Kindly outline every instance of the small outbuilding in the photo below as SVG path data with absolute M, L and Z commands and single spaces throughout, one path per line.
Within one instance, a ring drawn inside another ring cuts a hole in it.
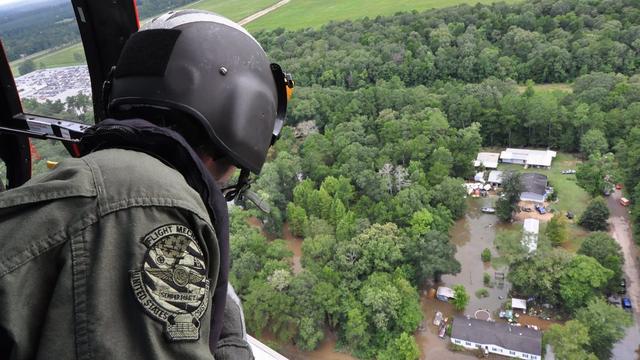
M 526 300 L 522 299 L 514 298 L 512 298 L 512 309 L 515 310 L 521 310 L 526 313 L 527 307 Z
M 479 172 L 475 174 L 474 179 L 475 182 L 484 183 L 485 183 L 484 174 L 484 172 Z
M 484 168 L 491 169 L 497 169 L 500 156 L 500 153 L 480 152 L 477 156 L 476 160 L 474 162 L 474 166 L 477 167 L 483 166 Z
M 502 180 L 503 172 L 501 171 L 494 170 L 489 173 L 488 179 L 488 183 L 489 183 L 494 187 L 498 187 L 502 185 Z
M 527 249 L 529 253 L 531 253 L 537 250 L 537 246 L 539 234 L 539 220 L 529 218 L 524 220 L 523 233 L 522 241 L 521 242 L 523 246 Z
M 454 292 L 451 288 L 442 286 L 437 288 L 436 297 L 438 300 L 445 301 L 449 301 L 449 300 L 454 298 Z

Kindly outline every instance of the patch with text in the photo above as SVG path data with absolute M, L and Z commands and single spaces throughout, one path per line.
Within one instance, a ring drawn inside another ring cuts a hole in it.
M 164 324 L 164 331 L 167 338 L 171 341 L 194 341 L 199 339 L 200 319 L 208 307 L 210 282 L 207 277 L 208 273 L 204 255 L 192 231 L 183 225 L 175 224 L 170 224 L 156 228 L 142 238 L 142 242 L 148 249 L 146 253 L 140 270 L 130 270 L 130 281 L 135 297 L 149 315 L 156 320 Z

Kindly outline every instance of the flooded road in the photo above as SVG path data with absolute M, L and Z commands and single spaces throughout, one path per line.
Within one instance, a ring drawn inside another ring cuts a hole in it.
M 459 360 L 474 359 L 475 357 L 468 353 L 460 353 L 449 351 L 446 346 L 450 341 L 449 336 L 442 339 L 438 337 L 438 327 L 433 324 L 433 320 L 437 311 L 442 312 L 444 318 L 448 318 L 450 322 L 456 313 L 451 304 L 428 298 L 425 292 L 421 292 L 421 306 L 424 317 L 423 324 L 423 329 L 416 332 L 415 338 L 421 352 L 421 359 L 444 359 Z
M 488 264 L 482 262 L 480 255 L 484 248 L 491 249 L 493 257 L 497 257 L 498 253 L 494 245 L 494 241 L 496 234 L 496 227 L 500 227 L 498 218 L 494 215 L 481 213 L 480 208 L 485 207 L 493 207 L 497 197 L 491 196 L 486 198 L 472 198 L 468 200 L 468 208 L 465 218 L 457 221 L 450 232 L 451 240 L 457 247 L 456 258 L 461 264 L 461 272 L 456 275 L 444 275 L 441 280 L 445 286 L 452 287 L 457 284 L 463 284 L 471 298 L 464 314 L 473 315 L 476 310 L 483 309 L 489 310 L 495 319 L 495 313 L 506 299 L 511 285 L 504 279 L 500 287 L 500 281 L 495 279 L 495 272 L 503 272 L 506 278 L 507 268 L 495 269 Z M 484 286 L 483 277 L 484 271 L 490 275 L 494 284 L 493 288 Z M 489 292 L 489 297 L 479 299 L 475 294 L 476 291 L 485 287 Z
M 285 241 L 289 250 L 293 251 L 292 264 L 292 269 L 294 274 L 299 274 L 302 270 L 301 260 L 302 254 L 302 248 L 303 238 L 295 237 L 290 231 L 288 222 L 283 225 L 282 235 Z
M 635 324 L 627 330 L 625 338 L 614 346 L 613 353 L 613 359 L 639 359 L 637 351 L 640 346 L 640 329 L 637 322 L 640 318 L 640 273 L 638 263 L 638 250 L 633 240 L 628 213 L 629 208 L 620 205 L 619 200 L 622 196 L 620 191 L 615 191 L 607 200 L 609 209 L 611 213 L 609 221 L 610 225 L 610 234 L 620 245 L 623 251 L 624 257 L 624 270 L 627 280 L 627 296 L 631 300 L 634 311 L 634 316 Z

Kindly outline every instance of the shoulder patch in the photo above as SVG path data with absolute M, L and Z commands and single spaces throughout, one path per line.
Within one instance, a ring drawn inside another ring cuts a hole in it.
M 203 252 L 194 236 L 193 232 L 185 226 L 177 224 L 168 224 L 155 229 L 143 237 L 141 241 L 148 249 L 143 260 L 140 270 L 130 270 L 130 281 L 134 295 L 145 310 L 147 314 L 164 325 L 164 333 L 169 341 L 194 341 L 199 339 L 200 319 L 208 307 L 210 284 L 208 278 L 208 271 Z

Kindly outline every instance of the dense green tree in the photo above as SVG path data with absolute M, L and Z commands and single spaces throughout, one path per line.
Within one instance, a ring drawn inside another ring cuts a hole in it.
M 305 209 L 290 202 L 287 206 L 287 218 L 289 222 L 289 228 L 291 232 L 294 236 L 302 236 L 306 227 L 307 217 Z
M 465 286 L 457 284 L 453 287 L 454 297 L 451 301 L 454 307 L 457 311 L 461 311 L 465 309 L 468 304 L 470 297 L 466 291 Z
M 589 330 L 583 323 L 577 320 L 570 320 L 563 325 L 553 324 L 544 335 L 545 339 L 551 344 L 555 357 L 559 360 L 596 360 L 597 358 L 594 354 L 587 350 L 590 343 Z
M 625 336 L 626 328 L 633 324 L 632 316 L 619 307 L 610 305 L 600 298 L 595 298 L 588 303 L 587 306 L 580 309 L 576 312 L 576 319 L 586 326 L 588 330 L 590 340 L 587 348 L 601 359 L 610 359 L 613 345 Z
M 378 354 L 377 359 L 382 360 L 416 360 L 420 357 L 420 352 L 415 340 L 415 338 L 407 333 L 403 333 L 397 338 L 388 344 L 385 350 Z
M 583 154 L 587 157 L 596 154 L 605 154 L 608 149 L 608 145 L 607 140 L 604 134 L 601 130 L 597 129 L 591 129 L 585 133 L 582 137 L 580 141 L 580 149 Z
M 619 290 L 618 285 L 623 274 L 622 266 L 624 262 L 624 259 L 620 245 L 611 237 L 607 233 L 601 232 L 595 232 L 588 235 L 584 240 L 578 252 L 580 254 L 592 257 L 598 261 L 602 266 L 610 270 L 614 273 L 609 285 L 609 289 L 613 291 Z
M 450 211 L 454 219 L 458 219 L 462 217 L 466 210 L 466 202 L 465 198 L 466 194 L 465 189 L 463 186 L 463 182 L 461 179 L 453 178 L 445 178 L 442 182 L 434 187 L 433 196 L 430 203 L 434 206 L 442 205 Z
M 553 246 L 559 246 L 563 244 L 567 240 L 568 236 L 568 232 L 566 218 L 561 214 L 555 214 L 551 220 L 547 224 L 545 231 L 547 237 Z
M 508 277 L 514 288 L 518 293 L 539 298 L 543 302 L 561 306 L 563 305 L 559 290 L 559 284 L 562 277 L 571 260 L 571 255 L 565 251 L 560 249 L 556 249 L 547 254 L 537 254 L 531 258 L 527 259 L 520 259 L 511 265 Z
M 417 284 L 421 284 L 424 281 L 430 279 L 438 280 L 441 274 L 456 274 L 460 272 L 461 266 L 459 262 L 455 259 L 455 245 L 451 244 L 447 235 L 437 231 L 428 231 L 415 236 L 409 239 L 408 243 L 404 249 L 404 257 L 414 268 Z
M 587 207 L 580 219 L 579 224 L 589 230 L 594 231 L 606 230 L 608 227 L 607 221 L 609 217 L 610 212 L 605 201 L 600 197 L 599 197 L 592 200 Z
M 617 177 L 616 165 L 614 162 L 614 158 L 613 154 L 608 154 L 600 155 L 599 153 L 595 153 L 590 156 L 588 161 L 582 164 L 578 165 L 576 176 L 579 185 L 582 187 L 593 196 L 600 196 L 604 190 L 612 188 L 611 180 L 607 182 L 607 178 L 612 177 L 614 182 Z
M 571 260 L 566 268 L 562 271 L 559 283 L 559 293 L 565 304 L 566 308 L 575 311 L 584 305 L 602 291 L 614 274 L 611 270 L 605 268 L 594 259 L 588 256 L 580 255 L 576 255 Z
M 36 70 L 36 66 L 32 59 L 26 59 L 19 65 L 18 69 L 21 75 L 23 75 L 27 74 Z

